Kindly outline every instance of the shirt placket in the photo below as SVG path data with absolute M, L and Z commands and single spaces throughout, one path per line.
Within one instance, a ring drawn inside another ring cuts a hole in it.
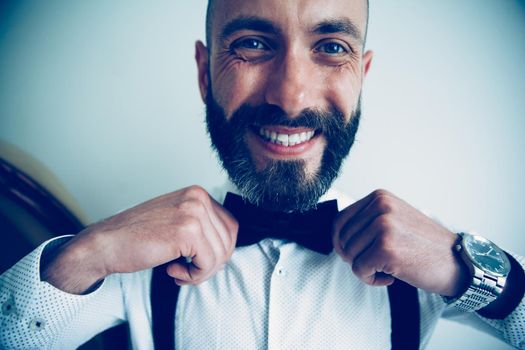
M 290 281 L 289 261 L 283 249 L 278 248 L 279 252 L 271 277 L 268 300 L 268 349 L 272 350 L 277 349 L 282 349 L 286 339 L 285 340 L 288 318 L 288 307 L 289 301 L 287 297 Z

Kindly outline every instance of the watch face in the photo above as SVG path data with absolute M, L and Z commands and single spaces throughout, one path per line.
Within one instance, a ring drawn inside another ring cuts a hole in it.
M 490 272 L 495 275 L 500 276 L 506 276 L 510 270 L 510 263 L 505 253 L 493 243 L 483 237 L 475 235 L 465 234 L 463 237 L 463 245 L 465 248 L 466 252 L 470 257 L 473 263 L 483 270 Z

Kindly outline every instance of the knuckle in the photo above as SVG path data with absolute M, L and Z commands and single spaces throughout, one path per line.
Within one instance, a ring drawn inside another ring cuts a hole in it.
M 374 198 L 385 197 L 392 196 L 391 192 L 388 191 L 384 189 L 377 189 L 373 191 L 372 194 Z
M 378 234 L 378 235 L 376 239 L 376 245 L 382 250 L 389 249 L 393 244 L 394 235 L 391 233 L 393 232 L 388 229 L 387 229 Z
M 177 205 L 178 209 L 184 212 L 195 214 L 199 216 L 205 213 L 206 209 L 205 204 L 201 201 L 197 199 L 193 198 L 190 198 L 183 201 Z
M 386 231 L 386 232 L 378 236 L 376 242 L 377 252 L 377 256 L 378 260 L 386 262 L 391 262 L 395 261 L 396 257 L 396 250 L 395 235 L 390 232 L 392 231 Z
M 184 193 L 187 198 L 193 198 L 204 203 L 205 203 L 210 200 L 208 192 L 202 187 L 197 185 L 193 185 L 184 189 Z
M 378 211 L 382 213 L 390 213 L 394 211 L 395 210 L 395 206 L 394 197 L 393 197 L 389 194 L 388 194 L 381 192 L 381 194 L 377 194 L 375 195 L 373 204 Z M 384 190 L 379 190 L 382 191 Z
M 228 223 L 228 228 L 230 235 L 230 237 L 235 238 L 237 235 L 239 227 L 239 225 L 237 221 L 232 221 Z
M 238 231 L 239 226 L 239 222 L 234 218 L 232 217 L 230 221 L 229 222 L 229 228 L 233 231 Z
M 238 223 L 237 219 L 226 209 L 224 207 L 220 206 L 218 210 L 222 217 L 225 224 L 226 228 L 229 232 L 236 232 L 238 229 L 239 224 Z
M 378 198 L 375 204 L 378 211 L 382 213 L 390 213 L 394 211 L 394 205 L 391 200 L 386 197 L 382 197 Z
M 377 258 L 380 261 L 386 262 L 385 263 L 393 261 L 395 257 L 394 252 L 391 248 L 391 246 L 387 243 L 385 243 L 378 249 Z
M 184 228 L 184 232 L 185 231 L 192 234 L 201 233 L 202 229 L 201 223 L 199 219 L 193 216 L 188 215 L 181 219 L 181 223 L 179 224 Z
M 380 235 L 387 234 L 391 231 L 393 225 L 391 217 L 388 215 L 384 214 L 379 216 L 374 220 L 374 225 L 376 230 L 378 231 Z

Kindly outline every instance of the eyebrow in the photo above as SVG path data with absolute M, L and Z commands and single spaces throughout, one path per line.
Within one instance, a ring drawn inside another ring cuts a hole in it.
M 220 40 L 222 41 L 236 32 L 242 30 L 251 30 L 271 34 L 278 35 L 282 34 L 281 30 L 270 21 L 266 19 L 255 16 L 249 16 L 247 17 L 238 17 L 227 23 L 223 28 L 220 35 Z M 346 34 L 356 39 L 361 43 L 363 42 L 363 37 L 361 31 L 350 19 L 346 18 L 335 18 L 322 21 L 314 26 L 311 32 L 315 34 L 324 34 L 341 33 Z
M 357 26 L 348 18 L 335 18 L 331 19 L 325 20 L 319 23 L 313 28 L 312 32 L 316 34 L 324 34 L 341 33 L 349 35 L 353 37 L 363 43 L 363 37 L 361 32 Z
M 274 34 L 278 35 L 281 34 L 280 29 L 276 27 L 273 23 L 265 19 L 259 17 L 253 16 L 248 17 L 239 17 L 234 19 L 226 24 L 223 28 L 221 32 L 220 38 L 223 40 L 234 33 L 241 30 L 251 30 L 270 34 Z

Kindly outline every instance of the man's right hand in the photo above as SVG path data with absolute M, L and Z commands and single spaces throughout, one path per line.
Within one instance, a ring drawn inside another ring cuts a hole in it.
M 80 294 L 86 291 L 98 281 L 113 273 L 129 273 L 154 267 L 169 262 L 167 272 L 180 285 L 201 283 L 212 276 L 230 259 L 235 247 L 238 228 L 238 224 L 234 217 L 203 189 L 196 185 L 153 199 L 88 227 L 63 246 L 55 258 L 42 271 L 43 280 L 66 292 Z M 175 259 L 182 257 L 191 258 L 191 263 Z

